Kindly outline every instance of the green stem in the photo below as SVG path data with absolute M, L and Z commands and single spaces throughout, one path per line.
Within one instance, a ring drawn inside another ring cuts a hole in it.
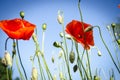
M 120 75 L 120 71 L 112 55 L 105 42 L 102 36 L 101 31 L 99 26 L 94 26 L 98 28 L 100 36 L 101 39 L 108 52 L 116 68 Z
M 5 50 L 7 50 L 7 43 L 9 39 L 9 37 L 8 37 L 5 42 Z
M 41 65 L 39 56 L 37 56 L 38 58 L 39 67 L 42 80 L 45 80 L 46 80 L 44 74 L 43 70 Z M 43 78 L 44 76 L 44 79 Z
M 18 55 L 20 62 L 22 68 L 25 76 L 26 80 L 28 80 L 27 77 L 24 67 L 22 63 L 21 56 L 20 58 L 20 53 L 19 49 L 18 40 L 16 40 L 17 47 Z
M 19 72 L 20 76 L 22 80 L 25 80 L 22 73 L 18 64 L 18 60 L 16 54 L 15 56 L 17 68 Z
M 91 80 L 92 80 L 92 76 L 90 64 L 90 61 L 87 49 L 86 51 L 87 57 L 89 69 L 90 76 Z
M 67 64 L 68 74 L 69 74 L 69 78 L 70 78 L 70 80 L 72 80 L 72 78 L 71 78 L 71 74 L 70 74 L 69 59 L 68 59 L 68 48 L 67 48 L 66 38 L 65 38 L 65 30 L 64 30 L 64 24 L 62 23 L 62 29 L 63 29 L 63 43 L 64 43 L 65 49 L 67 51 L 64 53 L 66 56 L 65 56 L 65 59 L 66 59 L 66 64 Z M 65 53 L 66 53 L 66 54 Z
M 78 58 L 77 62 L 79 65 L 79 61 L 84 71 L 87 78 L 88 80 L 89 78 L 89 77 L 87 73 L 83 64 L 80 58 L 78 49 L 78 45 L 75 41 L 76 53 L 77 51 Z
M 9 72 L 7 66 L 6 68 L 7 76 L 7 80 L 9 80 Z

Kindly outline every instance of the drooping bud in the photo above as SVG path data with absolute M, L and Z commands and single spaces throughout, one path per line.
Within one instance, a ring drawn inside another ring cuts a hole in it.
M 73 70 L 75 73 L 77 71 L 78 67 L 77 65 L 74 65 Z
M 38 72 L 36 68 L 34 66 L 32 69 L 32 78 L 30 79 L 34 80 L 38 80 Z
M 72 64 L 75 60 L 75 54 L 72 50 L 69 55 L 69 59 Z
M 94 27 L 90 26 L 88 26 L 84 31 L 84 32 L 88 32 L 92 30 L 93 30 Z
M 63 24 L 64 20 L 63 19 L 63 11 L 60 11 L 59 9 L 58 14 L 57 21 L 58 19 L 59 24 Z
M 62 46 L 61 45 L 59 42 L 54 42 L 53 45 L 54 46 L 58 48 Z
M 25 15 L 24 11 L 21 11 L 20 14 L 21 18 L 24 19 L 24 15 Z
M 113 29 L 115 28 L 116 24 L 114 23 L 111 24 L 111 25 Z
M 6 65 L 12 67 L 12 59 L 9 53 L 10 52 L 5 51 L 5 55 L 4 56 L 6 63 Z
M 45 30 L 46 30 L 47 26 L 47 24 L 45 23 L 42 24 L 42 29 Z

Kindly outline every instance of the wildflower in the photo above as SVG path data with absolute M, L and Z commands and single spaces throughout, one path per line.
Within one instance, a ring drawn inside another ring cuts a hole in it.
M 38 72 L 36 68 L 34 66 L 32 69 L 32 80 L 38 80 Z
M 5 58 L 6 65 L 12 67 L 12 59 L 9 53 L 10 52 L 5 51 L 4 60 Z
M 86 50 L 90 49 L 90 45 L 93 46 L 94 46 L 93 33 L 93 31 L 91 30 L 88 32 L 84 32 L 84 30 L 90 26 L 92 26 L 90 24 L 86 24 L 86 23 L 75 20 L 72 20 L 72 22 L 68 23 L 66 27 L 66 32 L 70 35 L 71 35 L 73 39 L 77 42 L 82 44 L 82 45 Z
M 17 19 L 8 20 L 4 20 L 0 21 L 0 26 L 3 31 L 11 38 L 14 39 L 18 39 L 29 40 L 29 39 L 33 33 L 34 32 L 34 28 L 36 27 L 34 24 L 30 23 L 27 21 L 22 19 L 16 18 Z
M 63 24 L 64 20 L 63 19 L 63 12 L 59 10 L 58 12 L 58 16 L 57 19 L 59 23 L 59 24 Z
M 72 51 L 71 50 L 69 57 L 70 62 L 73 63 L 75 59 L 75 53 Z
M 47 26 L 47 24 L 45 23 L 42 24 L 42 29 L 45 30 L 46 30 Z
M 24 11 L 21 11 L 20 14 L 21 18 L 23 19 L 25 14 Z
M 118 4 L 118 8 L 120 8 L 120 4 Z

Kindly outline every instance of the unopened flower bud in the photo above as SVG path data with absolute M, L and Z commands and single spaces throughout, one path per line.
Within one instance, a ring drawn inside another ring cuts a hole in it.
M 111 24 L 112 28 L 115 28 L 116 24 L 114 23 Z
M 71 50 L 69 57 L 70 62 L 73 63 L 75 60 L 75 53 L 72 51 Z
M 59 23 L 59 24 L 63 24 L 64 20 L 63 19 L 63 12 L 59 10 L 58 12 L 58 16 L 57 19 Z
M 90 26 L 88 26 L 84 31 L 84 32 L 88 32 L 92 30 L 93 30 L 94 27 Z
M 32 69 L 32 80 L 38 80 L 38 72 L 36 68 L 34 66 Z
M 111 75 L 110 80 L 114 80 L 114 76 L 113 78 Z
M 46 30 L 47 26 L 47 24 L 45 23 L 42 24 L 42 29 L 45 30 Z
M 101 56 L 102 55 L 100 51 L 98 51 L 98 56 Z
M 109 32 L 110 30 L 110 26 L 108 24 L 107 28 Z
M 24 19 L 24 15 L 25 15 L 24 11 L 21 11 L 20 14 L 21 18 Z
M 7 65 L 11 67 L 12 65 L 12 59 L 9 53 L 9 52 L 6 51 L 4 57 L 6 62 L 6 66 Z
M 61 45 L 59 42 L 54 42 L 53 45 L 54 46 L 58 48 L 62 46 Z

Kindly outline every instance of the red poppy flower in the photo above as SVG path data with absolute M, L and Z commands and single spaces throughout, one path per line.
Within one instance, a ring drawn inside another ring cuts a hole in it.
M 34 28 L 37 27 L 33 24 L 28 22 L 28 21 L 17 18 L 17 19 L 8 20 L 4 20 L 0 21 L 0 27 L 10 38 L 14 39 L 18 39 L 29 40 L 29 39 L 33 33 L 34 32 Z
M 118 8 L 120 8 L 120 4 L 118 4 Z
M 83 47 L 87 50 L 90 49 L 90 45 L 93 46 L 94 46 L 93 33 L 93 31 L 91 30 L 87 32 L 84 31 L 85 29 L 91 26 L 90 24 L 86 24 L 86 23 L 75 20 L 73 20 L 73 21 L 67 24 L 66 28 L 66 32 L 71 35 L 76 42 L 81 43 Z

